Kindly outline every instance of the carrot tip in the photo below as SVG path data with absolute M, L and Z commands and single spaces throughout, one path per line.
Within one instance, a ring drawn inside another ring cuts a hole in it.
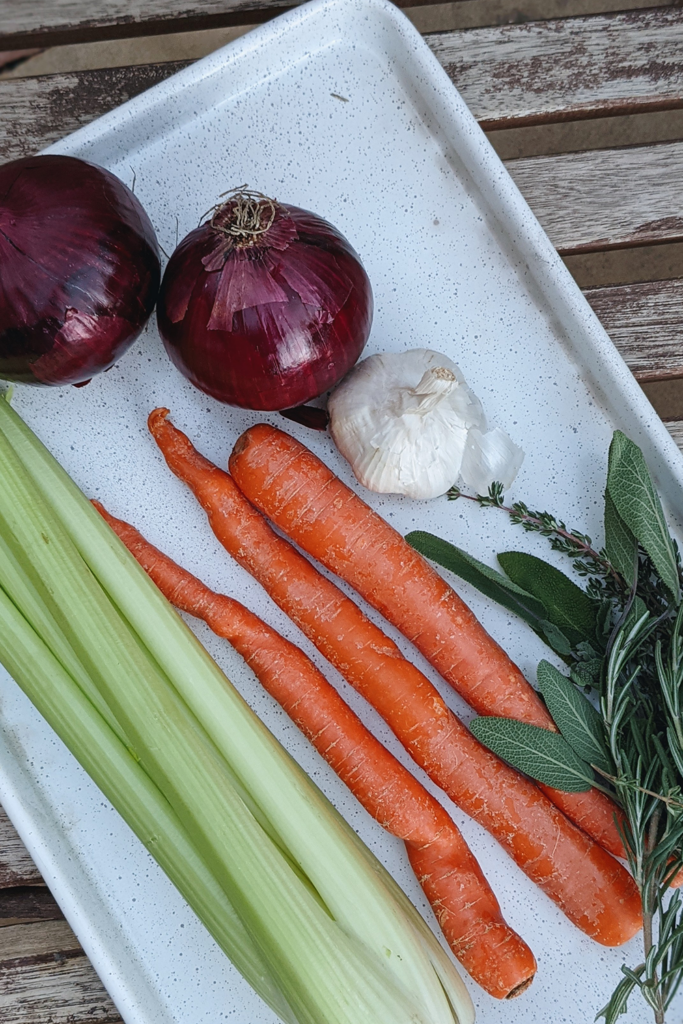
M 148 417 L 148 428 L 153 435 L 156 429 L 163 424 L 163 423 L 170 414 L 170 410 L 164 407 L 160 407 L 153 410 Z
M 245 431 L 237 440 L 234 445 L 232 455 L 238 455 L 247 447 L 248 443 L 248 436 L 249 431 Z
M 270 432 L 277 429 L 266 423 L 260 423 L 252 426 L 242 433 L 235 443 L 231 454 L 231 458 L 239 455 L 251 444 L 254 439 L 254 434 L 258 434 L 264 430 Z
M 525 980 L 509 992 L 505 997 L 506 1000 L 512 999 L 517 997 L 527 990 L 532 983 L 535 975 L 535 971 L 530 977 Z
M 100 514 L 103 515 L 107 512 L 104 507 L 100 501 L 96 499 L 91 499 L 91 503 Z

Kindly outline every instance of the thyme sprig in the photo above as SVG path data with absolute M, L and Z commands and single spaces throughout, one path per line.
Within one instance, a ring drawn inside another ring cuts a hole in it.
M 521 526 L 525 531 L 537 533 L 549 539 L 552 549 L 565 554 L 573 560 L 575 571 L 582 577 L 595 577 L 599 579 L 612 581 L 612 588 L 621 593 L 629 589 L 628 584 L 621 575 L 609 562 L 604 551 L 598 551 L 592 546 L 593 542 L 590 536 L 567 528 L 566 524 L 547 511 L 532 511 L 524 502 L 518 501 L 509 506 L 504 504 L 502 483 L 494 482 L 490 487 L 487 495 L 466 495 L 457 485 L 453 485 L 447 492 L 448 501 L 462 498 L 478 503 L 482 508 L 493 507 L 507 513 L 512 523 Z

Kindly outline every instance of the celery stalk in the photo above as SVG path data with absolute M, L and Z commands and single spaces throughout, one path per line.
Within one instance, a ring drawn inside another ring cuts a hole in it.
M 231 904 L 198 855 L 167 800 L 153 784 L 132 755 L 4 592 L 0 588 L 0 659 L 38 710 L 49 722 L 106 796 L 115 803 L 127 822 L 205 924 L 217 942 L 252 986 L 282 1019 L 293 1023 L 295 1019 Z
M 31 563 L 30 573 L 47 600 L 52 592 L 60 593 L 54 612 L 71 643 L 83 656 L 101 694 L 139 750 L 147 770 L 178 805 L 183 824 L 202 842 L 203 854 L 215 870 L 300 1019 L 325 1020 L 401 1020 L 412 1002 L 411 1020 L 463 1022 L 472 1018 L 471 1004 L 456 970 L 402 893 L 298 767 L 258 721 L 122 545 L 63 471 L 14 413 L 0 401 L 0 430 L 11 445 L 2 451 L 2 472 L 21 496 L 19 515 L 13 513 L 13 501 L 0 501 L 8 542 Z M 189 734 L 193 740 L 191 762 L 219 775 L 237 798 L 246 790 L 253 813 L 241 818 L 233 806 L 233 827 L 246 830 L 257 845 L 274 842 L 261 869 L 272 871 L 291 898 L 283 915 L 272 913 L 277 894 L 269 889 L 270 912 L 263 916 L 263 883 L 256 880 L 255 860 L 242 845 L 244 875 L 238 879 L 219 855 L 227 834 L 216 826 L 198 794 L 181 785 L 177 756 L 162 758 L 158 745 L 187 743 Z M 108 606 L 39 502 L 12 458 L 13 447 L 108 597 L 138 634 L 149 656 L 145 658 L 136 639 L 119 636 Z M 150 735 L 163 715 L 166 732 L 159 732 L 153 760 L 149 758 Z M 139 686 L 148 688 L 144 730 L 141 725 Z M 355 985 L 348 980 L 346 956 L 356 972 Z M 182 700 L 174 702 L 169 693 L 168 678 Z M 346 947 L 350 938 L 351 946 L 335 959 L 332 946 Z M 302 974 L 296 967 L 301 956 L 310 958 Z M 368 1007 L 353 999 L 362 991 Z M 383 1012 L 375 1004 L 380 989 Z M 174 727 L 183 718 L 185 732 Z M 269 823 L 265 834 L 258 821 Z M 397 1004 L 386 992 L 397 993 Z M 333 980 L 328 992 L 324 979 Z
M 8 596 L 38 636 L 42 638 L 49 649 L 91 702 L 120 740 L 127 745 L 123 731 L 64 636 L 32 582 L 27 578 L 18 559 L 0 532 L 0 578 Z

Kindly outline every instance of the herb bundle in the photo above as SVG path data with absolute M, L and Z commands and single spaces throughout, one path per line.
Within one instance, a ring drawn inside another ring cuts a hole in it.
M 415 531 L 405 538 L 421 553 L 451 570 L 527 622 L 568 668 L 568 676 L 543 660 L 538 667 L 538 686 L 559 731 L 555 733 L 510 719 L 477 717 L 470 726 L 479 740 L 512 765 L 542 783 L 575 793 L 595 786 L 611 795 L 624 811 L 619 825 L 630 867 L 642 897 L 644 958 L 637 966 L 622 966 L 623 977 L 596 1018 L 611 1024 L 626 1011 L 629 998 L 637 989 L 653 1010 L 656 1024 L 663 1024 L 666 1011 L 683 979 L 683 903 L 679 889 L 671 887 L 683 865 L 683 614 L 681 561 L 640 448 L 618 430 L 610 445 L 604 513 L 605 546 L 596 551 L 589 536 L 570 529 L 554 515 L 529 509 L 523 502 L 504 505 L 502 485 L 493 484 L 487 495 L 472 498 L 452 487 L 449 499 L 465 498 L 501 510 L 525 530 L 547 537 L 553 549 L 569 557 L 585 588 L 539 557 L 521 552 L 499 553 L 500 573 L 460 549 L 428 533 Z

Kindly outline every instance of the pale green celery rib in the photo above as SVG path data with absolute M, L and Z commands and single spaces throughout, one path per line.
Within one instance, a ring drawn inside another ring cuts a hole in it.
M 127 823 L 151 853 L 247 981 L 283 1020 L 295 1024 L 295 1018 L 227 897 L 199 856 L 170 805 L 105 720 L 5 593 L 0 587 L 0 660 L 32 702 L 74 754 L 105 795 L 115 804 Z M 0 568 L 0 580 L 6 577 Z
M 257 802 L 343 928 L 378 954 L 381 947 L 388 951 L 387 965 L 400 985 L 417 994 L 431 1021 L 453 1021 L 449 999 L 463 1022 L 472 1018 L 472 1005 L 457 971 L 397 886 L 308 779 L 258 721 L 186 627 L 177 630 L 178 618 L 173 610 L 72 481 L 13 411 L 0 402 L 0 428 L 23 460 L 37 487 L 46 495 L 77 548 L 106 591 L 191 708 L 244 785 Z M 286 778 L 289 793 L 284 800 L 280 786 L 272 786 L 272 779 Z M 348 857 L 355 863 L 355 888 L 348 885 Z
M 43 598 L 32 581 L 27 576 L 13 550 L 0 531 L 0 579 L 8 596 L 29 624 L 56 658 L 62 667 L 72 678 L 120 740 L 127 746 L 127 739 L 111 711 L 80 662 L 47 607 Z
M 344 832 L 335 816 L 317 824 L 331 858 L 317 874 L 341 872 L 357 891 L 346 898 L 371 900 L 374 911 L 392 922 L 391 939 L 386 929 L 370 946 L 362 947 L 326 913 L 246 807 L 218 750 L 147 654 L 143 652 L 94 577 L 50 513 L 5 437 L 0 433 L 0 512 L 2 531 L 47 593 L 60 594 L 52 612 L 87 668 L 95 671 L 101 693 L 128 737 L 143 768 L 170 802 L 240 917 L 301 1024 L 366 1024 L 453 1021 L 452 1013 L 415 927 L 410 925 L 385 885 L 367 869 L 367 857 L 357 858 L 355 845 L 342 852 Z M 296 788 L 270 773 L 267 783 L 279 803 L 301 804 L 300 788 L 310 788 L 299 768 Z M 314 839 L 304 831 L 311 818 L 308 811 L 298 823 L 299 845 L 308 845 Z M 402 958 L 400 973 L 390 963 L 396 953 Z M 266 750 L 279 749 L 268 733 Z M 365 908 L 360 901 L 355 905 L 361 919 Z M 201 680 L 195 675 L 191 686 L 199 690 Z M 183 627 L 173 612 L 174 630 Z M 385 935 L 390 945 L 380 946 Z M 229 692 L 225 681 L 220 692 Z M 407 975 L 407 986 L 398 975 Z

